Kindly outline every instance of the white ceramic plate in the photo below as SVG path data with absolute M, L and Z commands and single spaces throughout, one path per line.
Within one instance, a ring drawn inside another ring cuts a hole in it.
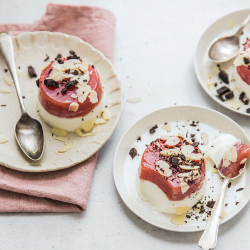
M 176 135 L 181 132 L 184 136 L 187 131 L 191 133 L 197 133 L 196 140 L 200 141 L 200 133 L 205 131 L 209 136 L 209 143 L 206 147 L 201 145 L 199 146 L 203 152 L 208 147 L 212 145 L 212 139 L 221 132 L 224 133 L 229 133 L 239 138 L 248 145 L 250 145 L 250 140 L 244 131 L 232 120 L 219 112 L 206 108 L 194 106 L 175 106 L 155 111 L 137 121 L 124 135 L 119 144 L 115 155 L 113 168 L 115 184 L 120 195 L 125 204 L 138 216 L 149 223 L 163 229 L 182 232 L 191 232 L 205 229 L 206 222 L 202 220 L 202 214 L 198 221 L 194 220 L 188 220 L 188 223 L 180 226 L 176 226 L 170 222 L 173 215 L 165 214 L 156 211 L 151 203 L 143 201 L 138 193 L 136 183 L 138 176 L 138 169 L 142 155 L 145 149 L 147 144 L 165 134 L 169 134 Z M 228 215 L 220 221 L 223 223 L 235 216 L 246 205 L 250 198 L 250 185 L 249 181 L 250 175 L 250 163 L 248 160 L 244 175 L 240 177 L 232 182 L 232 187 L 226 191 L 225 205 L 228 202 L 228 206 L 224 208 Z M 211 169 L 207 172 L 207 184 L 205 196 L 210 200 L 216 200 L 218 194 L 220 190 L 222 183 L 218 173 L 212 173 Z M 132 160 L 129 155 L 129 151 L 136 143 L 139 155 Z M 185 125 L 187 120 L 192 121 L 199 121 L 199 127 L 193 127 Z M 171 132 L 169 133 L 160 127 L 166 122 L 171 125 Z M 156 124 L 159 127 L 154 134 L 149 134 L 149 129 Z M 236 192 L 236 190 L 243 187 L 244 191 Z M 138 136 L 141 136 L 142 140 L 137 142 Z M 239 204 L 235 205 L 236 200 Z M 200 129 L 199 133 L 196 129 Z
M 22 171 L 35 172 L 52 171 L 70 167 L 87 159 L 100 149 L 111 136 L 115 129 L 119 120 L 122 109 L 122 104 L 123 94 L 121 88 L 120 82 L 110 61 L 105 58 L 103 54 L 95 49 L 89 44 L 76 37 L 60 33 L 40 32 L 27 32 L 12 38 L 15 52 L 16 66 L 21 68 L 22 73 L 19 79 L 22 95 L 25 96 L 24 103 L 29 114 L 33 117 L 41 121 L 36 109 L 37 96 L 38 89 L 35 82 L 36 78 L 30 78 L 27 71 L 27 66 L 32 65 L 39 76 L 43 68 L 60 53 L 64 56 L 68 56 L 70 49 L 94 64 L 100 75 L 101 80 L 106 96 L 108 108 L 110 109 L 112 117 L 106 124 L 102 125 L 98 133 L 93 136 L 81 138 L 73 133 L 68 133 L 69 143 L 73 144 L 73 148 L 67 152 L 59 155 L 55 154 L 57 150 L 64 146 L 63 142 L 52 139 L 51 128 L 46 124 L 42 122 L 45 136 L 45 150 L 44 155 L 41 160 L 37 162 L 29 161 L 22 153 L 19 149 L 14 137 L 14 127 L 20 116 L 20 110 L 14 86 L 11 86 L 12 93 L 8 94 L 0 93 L 0 105 L 6 104 L 6 107 L 0 107 L 0 116 L 1 120 L 0 127 L 0 134 L 4 134 L 10 140 L 4 144 L 0 144 L 0 164 L 10 168 Z M 1 73 L 0 80 L 0 87 L 8 87 L 3 79 L 3 73 Z M 7 67 L 1 58 L 0 63 L 0 68 L 2 72 Z M 44 62 L 47 53 L 50 57 L 49 61 Z
M 211 76 L 214 81 L 218 83 L 222 81 L 218 78 L 218 72 L 216 69 L 216 64 L 210 61 L 208 57 L 208 50 L 213 41 L 220 37 L 229 35 L 233 35 L 238 29 L 240 25 L 243 21 L 250 13 L 250 9 L 245 9 L 230 13 L 222 17 L 209 26 L 205 31 L 201 37 L 198 43 L 195 55 L 194 62 L 195 69 L 199 83 L 208 95 L 218 103 L 227 108 L 235 112 L 245 115 L 250 116 L 250 114 L 246 113 L 246 109 L 250 108 L 250 104 L 248 105 L 244 105 L 238 110 L 231 107 L 225 102 L 222 101 L 214 95 L 216 94 L 215 89 L 212 89 L 213 94 L 207 85 L 206 81 L 208 80 L 206 73 L 208 72 Z M 221 68 L 227 71 L 231 75 L 233 72 L 233 60 L 226 63 L 221 64 Z M 244 29 L 244 33 L 241 37 L 241 44 L 246 42 L 247 35 L 250 35 L 250 24 Z M 219 83 L 217 88 L 224 86 Z M 236 90 L 236 96 L 238 97 L 239 93 Z

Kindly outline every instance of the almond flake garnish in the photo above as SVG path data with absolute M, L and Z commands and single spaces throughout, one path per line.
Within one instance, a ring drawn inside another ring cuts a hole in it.
M 170 124 L 165 124 L 167 125 L 163 125 L 161 128 L 169 132 L 171 131 L 171 127 Z
M 8 142 L 8 140 L 6 136 L 4 135 L 0 135 L 0 144 L 2 144 Z
M 95 127 L 94 127 L 92 131 L 88 133 L 84 133 L 83 132 L 82 137 L 92 136 L 96 134 L 97 134 L 98 130 L 99 132 L 100 126 L 98 125 Z
M 81 104 L 82 103 L 86 100 L 88 96 L 91 91 L 91 87 L 88 85 L 84 87 L 82 86 L 78 86 L 78 89 L 76 90 L 78 98 L 78 100 Z
M 220 217 L 221 217 L 221 219 L 227 216 L 229 214 L 224 210 L 223 210 Z
M 53 70 L 54 69 L 58 71 L 63 71 L 64 73 L 65 69 L 62 65 L 63 64 L 53 64 L 52 68 L 53 66 Z M 45 66 L 45 68 L 46 68 L 46 67 Z
M 184 157 L 189 157 L 190 156 L 194 149 L 194 147 L 190 145 L 184 145 L 183 147 L 182 145 L 181 152 L 186 156 Z
M 109 110 L 110 109 L 104 109 L 102 115 L 103 119 L 108 120 L 111 118 L 111 114 Z
M 185 215 L 188 211 L 189 210 L 192 208 L 188 206 L 183 206 L 181 207 L 177 207 L 176 210 L 176 214 L 179 215 Z
M 160 154 L 166 156 L 175 155 L 179 155 L 181 153 L 179 149 L 166 149 L 168 150 L 164 150 L 160 151 Z
M 166 140 L 170 138 L 171 137 L 167 135 L 163 135 L 159 137 L 161 138 L 160 139 Z
M 77 95 L 73 94 L 72 93 L 71 98 L 75 98 L 73 99 L 77 98 Z
M 178 144 L 180 141 L 179 137 L 178 137 L 172 136 L 174 137 L 170 137 L 166 142 L 166 145 L 170 146 L 174 146 Z
M 3 93 L 11 93 L 11 90 L 9 88 L 1 87 L 0 88 L 0 92 Z
M 223 157 L 223 167 L 228 167 L 231 163 L 232 154 L 230 152 L 226 152 Z
M 89 132 L 93 129 L 94 123 L 92 119 L 91 119 L 87 121 L 86 121 L 81 124 L 82 129 L 86 132 Z
M 183 194 L 190 188 L 188 184 L 185 182 L 181 182 L 183 183 L 180 183 L 182 194 Z
M 69 151 L 71 149 L 72 149 L 73 146 L 69 144 L 67 144 L 59 150 L 56 152 L 61 153 L 63 153 Z
M 82 137 L 83 134 L 79 128 L 76 128 L 74 132 L 80 137 Z
M 80 70 L 84 72 L 88 71 L 88 62 L 85 60 L 83 60 L 80 65 Z
M 91 104 L 92 102 L 93 104 L 98 102 L 97 92 L 92 90 L 91 89 L 89 96 L 88 96 L 90 100 Z
M 127 101 L 133 103 L 137 103 L 141 101 L 143 99 L 139 97 L 130 97 L 132 98 L 127 98 Z
M 59 136 L 65 137 L 67 135 L 67 131 L 64 130 L 59 128 L 53 128 L 52 131 L 53 134 Z
M 51 76 L 48 78 L 46 79 L 52 79 L 56 81 L 61 81 L 63 78 L 63 72 L 62 71 L 58 71 L 56 72 Z
M 18 68 L 16 70 L 18 78 L 22 73 L 22 70 Z
M 207 146 L 209 142 L 209 138 L 207 133 L 206 132 L 202 132 L 201 134 L 201 138 L 203 142 L 204 146 Z
M 68 140 L 67 138 L 58 136 L 53 136 L 52 138 L 56 140 L 61 141 L 66 143 Z
M 240 163 L 240 164 L 244 164 L 247 160 L 247 158 L 244 158 Z
M 183 225 L 185 222 L 185 215 L 176 215 L 171 218 L 171 223 L 175 225 Z
M 231 160 L 232 162 L 236 162 L 238 156 L 236 148 L 233 146 L 229 149 L 229 153 L 231 154 Z
M 3 78 L 5 83 L 10 86 L 14 83 L 13 82 L 12 78 L 5 74 L 4 73 Z
M 78 110 L 79 106 L 79 104 L 75 102 L 72 102 L 69 106 L 69 111 L 77 112 L 76 111 Z
M 200 168 L 200 166 L 196 166 L 184 165 L 180 165 L 179 167 L 184 170 L 195 170 Z
M 164 176 L 169 177 L 172 175 L 172 169 L 171 169 L 169 164 L 167 162 L 160 160 L 161 161 L 157 161 L 155 165 L 155 170 L 156 168 L 157 172 Z
M 72 61 L 76 59 L 71 59 L 66 61 L 65 60 L 64 64 L 60 64 L 62 65 L 64 69 L 76 69 L 80 67 L 80 62 L 79 60 L 75 61 Z M 78 61 L 79 63 L 76 62 Z
M 94 123 L 95 124 L 99 125 L 97 124 L 103 124 L 107 123 L 107 120 L 106 120 L 102 118 L 99 118 L 95 120 Z
M 203 159 L 203 155 L 199 153 L 197 154 L 193 153 L 192 152 L 188 158 L 191 160 L 199 160 Z
M 227 105 L 234 109 L 237 109 L 243 107 L 244 103 L 240 100 L 236 99 L 232 99 L 230 100 L 229 100 L 225 103 L 229 104 Z

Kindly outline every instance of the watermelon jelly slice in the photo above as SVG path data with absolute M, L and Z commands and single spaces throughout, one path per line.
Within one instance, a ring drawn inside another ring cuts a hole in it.
M 245 144 L 244 143 L 239 141 L 234 145 L 235 146 L 230 148 L 228 152 L 226 152 L 218 167 L 219 170 L 225 177 L 232 178 L 240 173 L 243 169 L 245 163 L 250 157 L 250 147 Z
M 141 161 L 141 165 L 139 169 L 139 176 L 140 180 L 148 181 L 158 186 L 166 195 L 169 200 L 174 201 L 181 201 L 191 194 L 201 189 L 205 180 L 206 169 L 203 155 L 197 144 L 198 143 L 191 143 L 185 140 L 185 138 L 178 136 L 164 136 L 152 142 L 146 149 L 143 154 Z

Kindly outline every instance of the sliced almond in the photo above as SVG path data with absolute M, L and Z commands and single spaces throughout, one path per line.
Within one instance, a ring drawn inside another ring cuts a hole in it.
M 247 158 L 244 158 L 240 163 L 240 164 L 244 164 L 247 160 Z
M 166 156 L 175 155 L 179 155 L 181 153 L 179 149 L 174 149 L 176 148 L 172 149 L 168 149 L 160 151 L 160 154 Z
M 70 59 L 72 60 L 68 60 L 63 63 L 65 64 L 61 64 L 64 68 L 65 69 L 76 69 L 80 67 L 80 65 L 81 65 L 79 60 L 76 61 L 72 61 L 76 59 Z M 78 63 L 76 62 L 78 61 Z
M 97 92 L 92 90 L 91 89 L 89 96 L 88 96 L 90 100 L 91 104 L 92 102 L 93 104 L 98 102 Z
M 171 169 L 169 164 L 167 162 L 160 160 L 161 161 L 157 161 L 155 165 L 155 167 L 158 173 L 159 173 L 164 176 L 169 177 L 172 175 L 172 169 Z
M 200 166 L 196 166 L 184 165 L 179 165 L 180 168 L 184 170 L 195 170 L 200 168 Z
M 226 103 L 227 105 L 234 109 L 237 109 L 243 107 L 244 103 L 240 100 L 236 99 L 231 99 L 230 101 L 229 99 Z
M 80 70 L 84 72 L 88 71 L 88 62 L 86 60 L 82 60 L 81 64 L 80 65 Z
M 227 25 L 227 29 L 232 29 L 235 25 L 233 21 L 229 21 Z
M 159 137 L 161 138 L 159 139 L 166 140 L 170 138 L 171 137 L 167 135 L 163 135 Z
M 78 84 L 85 86 L 88 84 L 90 77 L 88 73 L 84 73 L 86 74 L 80 76 L 78 80 Z
M 77 112 L 76 111 L 78 110 L 79 106 L 79 104 L 75 102 L 72 102 L 69 106 L 69 111 Z
M 53 134 L 59 136 L 65 137 L 67 135 L 67 131 L 64 130 L 59 128 L 53 128 L 52 131 Z
M 81 124 L 82 129 L 86 132 L 90 132 L 93 128 L 94 124 L 94 122 L 91 118 L 90 120 L 86 121 Z
M 82 137 L 83 134 L 79 128 L 76 128 L 74 132 L 80 137 Z
M 21 77 L 22 71 L 22 70 L 18 68 L 16 70 L 18 78 L 20 75 Z
M 76 94 L 72 94 L 71 97 L 71 98 L 75 98 L 73 99 L 77 98 L 77 95 Z
M 66 73 L 63 73 L 62 76 L 64 79 L 67 78 L 74 78 L 75 76 L 76 75 Z M 77 77 L 78 76 L 76 76 L 76 77 Z
M 100 128 L 100 126 L 98 125 L 94 127 L 92 131 L 88 133 L 85 133 L 81 136 L 83 137 L 92 136 L 98 133 L 98 132 Z
M 201 138 L 203 142 L 204 146 L 207 146 L 209 142 L 209 138 L 207 133 L 206 132 L 202 132 L 201 134 Z
M 176 215 L 171 218 L 171 223 L 175 225 L 183 225 L 185 222 L 185 215 Z
M 58 71 L 63 71 L 64 73 L 65 69 L 62 65 L 64 64 L 56 64 L 54 65 L 53 63 L 53 69 L 57 70 Z
M 8 138 L 4 135 L 0 135 L 0 144 L 2 144 L 8 142 Z
M 185 215 L 188 211 L 189 210 L 192 208 L 188 206 L 183 206 L 181 207 L 177 207 L 176 210 L 176 214 L 179 215 Z
M 223 210 L 220 217 L 223 218 L 227 216 L 229 214 L 224 210 Z
M 194 147 L 190 145 L 185 145 L 181 147 L 181 151 L 183 154 L 184 155 L 187 157 L 189 157 L 193 151 L 194 149 Z
M 10 86 L 14 83 L 13 82 L 12 78 L 5 74 L 3 74 L 3 78 L 5 83 Z
M 94 123 L 95 124 L 103 124 L 107 123 L 107 120 L 106 120 L 102 118 L 99 118 L 95 120 Z
M 11 89 L 3 87 L 0 87 L 0 92 L 3 93 L 11 93 Z
M 180 183 L 182 194 L 183 194 L 191 187 L 185 182 L 181 182 L 183 183 Z
M 111 118 L 111 114 L 109 110 L 110 109 L 104 109 L 102 115 L 103 119 L 108 120 Z
M 76 90 L 78 98 L 78 101 L 81 103 L 83 103 L 87 98 L 91 90 L 91 87 L 88 85 L 84 87 L 78 86 L 78 89 Z
M 192 152 L 188 158 L 191 160 L 200 160 L 204 158 L 204 156 L 202 154 L 198 153 L 199 154 L 193 153 Z
M 141 101 L 143 99 L 139 97 L 130 97 L 132 98 L 127 98 L 127 101 L 133 103 L 137 103 Z
M 214 167 L 211 167 L 210 169 L 211 173 L 218 173 L 218 169 Z
M 229 149 L 229 153 L 231 153 L 231 160 L 232 162 L 236 162 L 238 156 L 236 148 L 234 146 Z
M 226 152 L 223 157 L 223 167 L 227 167 L 231 164 L 232 160 L 231 162 L 232 156 L 233 155 L 229 152 Z
M 171 127 L 170 124 L 166 124 L 161 127 L 161 128 L 169 132 L 171 131 Z
M 61 81 L 63 78 L 63 72 L 62 71 L 58 71 L 56 72 L 51 76 L 47 79 L 52 79 L 56 81 Z
M 61 141 L 66 143 L 68 140 L 67 138 L 58 136 L 53 136 L 52 138 L 56 140 Z
M 180 141 L 179 137 L 173 136 L 171 138 L 170 136 L 168 140 L 167 138 L 166 145 L 170 146 L 174 146 L 178 144 Z
M 69 151 L 71 148 L 72 150 L 72 145 L 68 144 L 67 144 L 56 152 L 61 153 L 63 153 Z

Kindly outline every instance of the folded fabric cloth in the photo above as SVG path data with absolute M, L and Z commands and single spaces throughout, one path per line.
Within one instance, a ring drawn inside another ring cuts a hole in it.
M 41 173 L 25 173 L 6 168 L 0 165 L 0 212 L 82 212 L 86 210 L 98 153 L 86 161 L 68 169 L 51 172 Z M 116 18 L 113 13 L 105 9 L 96 7 L 48 4 L 46 13 L 41 20 L 37 21 L 33 24 L 0 24 L 0 31 L 9 31 L 13 36 L 25 31 L 42 31 L 61 32 L 79 37 L 92 45 L 97 49 L 103 52 L 106 57 L 112 60 L 114 43 Z

